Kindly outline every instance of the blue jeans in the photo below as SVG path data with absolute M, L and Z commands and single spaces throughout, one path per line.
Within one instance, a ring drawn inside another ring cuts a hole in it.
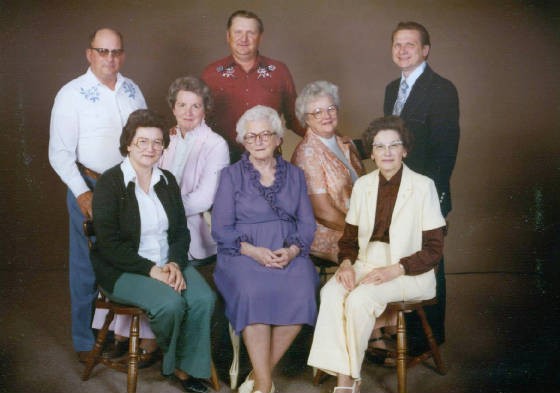
M 69 282 L 71 302 L 72 338 L 75 351 L 88 351 L 92 349 L 94 344 L 95 339 L 91 325 L 93 316 L 93 304 L 97 296 L 97 291 L 95 275 L 90 261 L 87 240 L 83 232 L 82 225 L 85 219 L 72 192 L 68 189 L 67 196 L 67 206 L 69 214 Z M 85 178 L 86 182 L 93 188 L 95 181 L 89 178 Z

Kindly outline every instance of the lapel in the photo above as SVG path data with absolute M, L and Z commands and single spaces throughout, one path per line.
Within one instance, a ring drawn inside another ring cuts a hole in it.
M 428 89 L 431 84 L 433 76 L 433 72 L 429 66 L 427 64 L 424 71 L 416 81 L 408 98 L 401 113 L 401 117 L 408 118 L 409 114 L 414 113 L 416 107 L 422 103 L 428 96 Z
M 395 222 L 399 214 L 402 209 L 406 204 L 412 195 L 412 180 L 410 175 L 410 170 L 403 162 L 403 170 L 400 187 L 397 195 L 397 199 L 395 205 L 392 216 L 392 221 L 390 222 Z
M 372 174 L 369 184 L 367 186 L 365 203 L 367 207 L 367 222 L 370 227 L 370 230 L 368 230 L 368 236 L 369 234 L 368 242 L 370 237 L 373 232 L 375 221 L 375 217 L 377 202 L 379 182 L 379 170 L 375 170 Z

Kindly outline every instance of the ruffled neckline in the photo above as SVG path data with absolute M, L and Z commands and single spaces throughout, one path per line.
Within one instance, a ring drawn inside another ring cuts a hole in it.
M 276 169 L 274 181 L 272 185 L 267 187 L 263 185 L 260 181 L 261 176 L 259 171 L 254 166 L 250 160 L 248 152 L 244 152 L 241 157 L 241 161 L 244 170 L 248 173 L 250 182 L 257 190 L 260 195 L 263 196 L 273 210 L 282 220 L 291 221 L 295 221 L 295 218 L 278 205 L 277 195 L 284 186 L 286 182 L 287 168 L 287 163 L 280 155 L 276 156 Z

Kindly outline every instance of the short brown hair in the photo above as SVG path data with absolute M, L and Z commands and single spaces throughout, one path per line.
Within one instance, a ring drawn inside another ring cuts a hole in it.
M 362 135 L 362 139 L 364 144 L 364 148 L 369 156 L 371 155 L 373 142 L 375 137 L 380 131 L 387 130 L 392 130 L 398 133 L 400 138 L 403 142 L 403 146 L 408 153 L 412 150 L 413 138 L 411 133 L 408 130 L 403 119 L 397 116 L 391 115 L 388 116 L 377 118 L 372 121 Z
M 396 33 L 401 30 L 414 30 L 420 33 L 421 42 L 422 46 L 431 46 L 429 33 L 425 27 L 419 23 L 412 21 L 408 21 L 406 22 L 399 22 L 397 26 L 393 32 L 391 37 L 392 43 Z
M 164 149 L 168 146 L 170 141 L 169 132 L 162 117 L 150 110 L 146 109 L 139 109 L 130 114 L 120 136 L 120 145 L 119 150 L 123 156 L 128 156 L 128 146 L 130 146 L 136 134 L 137 129 L 141 127 L 152 127 L 159 128 L 162 132 Z
M 186 91 L 191 92 L 202 98 L 204 107 L 205 114 L 209 115 L 213 108 L 213 101 L 210 89 L 201 79 L 194 76 L 178 77 L 169 87 L 168 91 L 167 102 L 173 110 L 177 99 L 177 96 L 180 91 Z
M 259 31 L 262 34 L 264 31 L 264 26 L 262 20 L 253 12 L 246 10 L 238 10 L 233 13 L 232 13 L 228 19 L 227 24 L 227 30 L 229 30 L 233 22 L 233 18 L 240 17 L 257 20 Z

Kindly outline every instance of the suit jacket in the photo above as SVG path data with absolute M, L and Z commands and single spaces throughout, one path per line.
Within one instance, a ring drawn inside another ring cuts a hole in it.
M 450 187 L 450 180 L 456 159 L 460 134 L 459 121 L 459 107 L 457 90 L 453 84 L 436 73 L 427 65 L 424 71 L 420 76 L 413 87 L 402 111 L 400 117 L 404 119 L 409 130 L 413 136 L 413 145 L 405 160 L 406 164 L 413 170 L 429 177 L 434 180 L 439 197 L 442 212 L 445 217 L 452 210 Z M 400 78 L 393 81 L 386 87 L 384 103 L 384 115 L 391 115 L 397 97 L 400 82 Z
M 187 218 L 187 223 L 191 238 L 189 253 L 189 259 L 203 259 L 216 254 L 216 244 L 211 235 L 210 227 L 204 218 L 204 213 L 210 210 L 213 204 L 218 185 L 221 170 L 229 164 L 229 152 L 227 142 L 221 137 L 204 124 L 189 132 L 194 132 L 193 145 L 184 169 L 181 181 L 181 196 Z M 163 154 L 160 163 L 161 168 L 170 169 L 175 156 L 177 143 L 181 136 L 174 128 L 170 140 L 170 144 Z
M 93 197 L 93 216 L 96 241 L 90 255 L 97 281 L 102 288 L 112 293 L 115 282 L 123 272 L 128 272 L 148 276 L 155 263 L 139 255 L 140 236 L 141 226 L 139 208 L 135 193 L 135 183 L 129 182 L 125 187 L 123 173 L 119 164 L 104 172 L 97 182 Z M 168 260 L 175 262 L 183 269 L 187 266 L 187 251 L 189 246 L 190 238 L 186 223 L 186 219 L 178 185 L 173 175 L 166 170 L 162 170 L 164 174 L 153 188 L 164 208 L 169 222 L 168 233 L 169 252 Z
M 411 170 L 404 164 L 402 177 L 391 219 L 389 231 L 391 264 L 398 263 L 402 258 L 407 257 L 422 249 L 422 232 L 439 228 L 445 226 L 445 221 L 441 213 L 436 189 L 432 180 Z M 347 223 L 358 227 L 358 243 L 359 247 L 358 260 L 367 261 L 366 251 L 374 229 L 379 183 L 379 169 L 357 179 L 354 185 L 349 208 L 346 218 Z M 431 277 L 430 280 L 434 279 L 433 268 L 422 274 Z

